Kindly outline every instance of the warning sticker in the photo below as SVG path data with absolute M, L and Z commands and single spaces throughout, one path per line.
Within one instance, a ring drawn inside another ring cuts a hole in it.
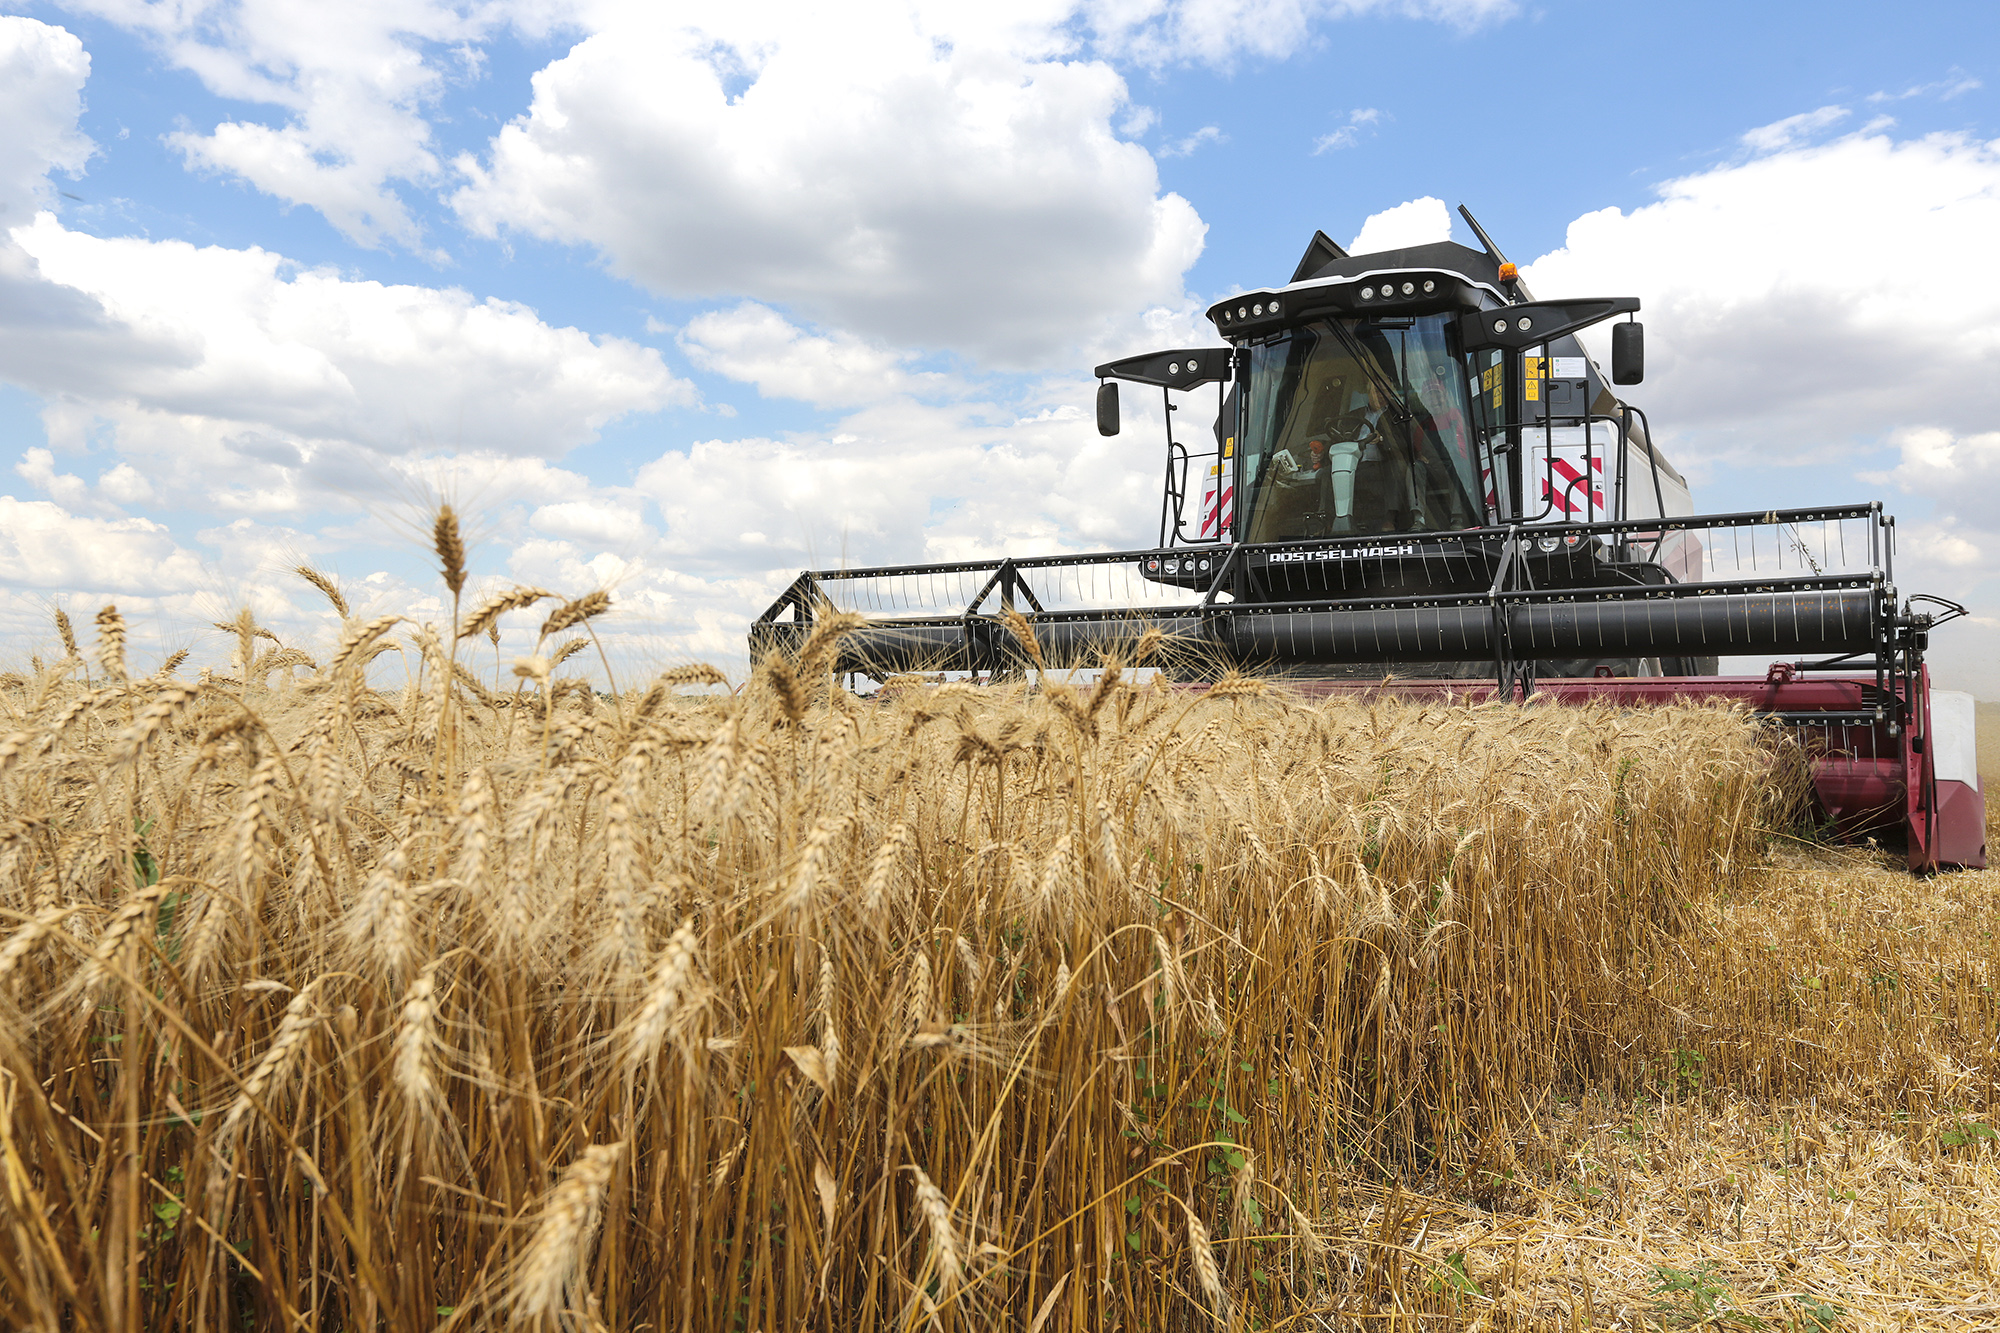
M 1553 367 L 1552 378 L 1569 380 L 1586 378 L 1586 357 L 1552 357 Z

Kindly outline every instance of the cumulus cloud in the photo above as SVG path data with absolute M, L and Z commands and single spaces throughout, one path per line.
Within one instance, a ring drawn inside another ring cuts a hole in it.
M 1435 197 L 1425 196 L 1369 216 L 1347 248 L 1350 254 L 1365 254 L 1450 240 L 1451 232 L 1451 213 L 1443 201 Z
M 705 574 L 793 571 L 808 565 L 955 559 L 1005 552 L 1025 554 L 1150 544 L 1159 501 L 1157 413 L 1137 401 L 1121 437 L 1099 437 L 1082 409 L 1092 393 L 1088 380 L 1042 385 L 1030 412 L 995 401 L 926 404 L 904 396 L 854 412 L 830 430 L 784 439 L 709 440 L 664 455 L 639 469 L 634 488 L 655 502 L 665 524 L 658 556 L 678 569 Z
M 1963 434 L 1986 429 L 2000 414 L 2000 257 L 1990 240 L 2000 233 L 2000 145 L 1950 133 L 1901 141 L 1876 133 L 1784 150 L 1666 183 L 1657 202 L 1626 214 L 1615 208 L 1587 214 L 1569 225 L 1564 246 L 1526 266 L 1525 275 L 1539 294 L 1633 294 L 1642 298 L 1648 324 L 1648 384 L 1633 394 L 1693 463 L 1819 461 L 1879 444 L 1892 430 L 1925 425 Z
M 29 448 L 14 470 L 18 476 L 59 503 L 73 507 L 90 504 L 89 484 L 79 476 L 58 472 L 54 456 L 50 450 L 42 448 Z
M 0 228 L 25 223 L 37 207 L 47 204 L 52 193 L 46 175 L 52 167 L 74 174 L 82 171 L 94 147 L 77 127 L 90 60 L 80 40 L 66 30 L 20 16 L 0 15 L 0 125 L 7 128 L 0 136 Z
M 542 506 L 535 510 L 529 521 L 535 530 L 559 538 L 585 542 L 599 549 L 635 547 L 646 534 L 646 528 L 636 508 L 612 504 L 598 499 L 570 501 Z
M 284 119 L 276 125 L 249 118 L 222 121 L 206 131 L 182 130 L 167 137 L 190 167 L 230 174 L 280 199 L 317 210 L 351 242 L 417 244 L 422 230 L 397 191 L 397 182 L 433 183 L 442 176 L 426 114 L 453 78 L 476 73 L 479 59 L 472 46 L 509 21 L 540 30 L 539 5 L 428 0 L 350 0 L 339 5 L 303 5 L 284 0 L 223 0 L 219 3 L 169 4 L 130 0 L 65 0 L 66 5 L 145 34 L 172 63 L 192 73 L 220 98 L 274 107 Z
M 1932 554 L 1954 565 L 1970 565 L 1984 559 L 1985 550 L 2000 550 L 2000 431 L 1958 433 L 1937 427 L 1921 426 L 1898 429 L 1891 436 L 1898 458 L 1893 468 L 1870 479 L 1889 482 L 1908 494 L 1923 496 L 1934 503 L 1931 525 L 1947 534 L 1947 543 Z
M 746 301 L 729 310 L 709 312 L 693 319 L 681 333 L 680 344 L 697 365 L 737 380 L 753 383 L 764 397 L 802 400 L 820 406 L 851 406 L 877 401 L 918 387 L 919 379 L 902 368 L 909 356 L 886 350 L 849 334 L 811 335 L 765 305 Z M 920 377 L 924 384 L 938 386 L 945 377 L 935 375 Z
M 100 345 L 85 359 L 32 319 L 4 320 L 0 340 L 41 350 L 17 363 L 11 378 L 56 400 L 46 417 L 52 443 L 76 445 L 103 422 L 113 423 L 120 450 L 152 459 L 152 482 L 175 489 L 195 480 L 179 466 L 195 461 L 217 470 L 200 484 L 220 484 L 216 502 L 253 509 L 295 507 L 302 475 L 337 489 L 352 482 L 356 452 L 389 456 L 444 448 L 559 457 L 620 415 L 694 401 L 691 387 L 671 374 L 653 348 L 546 324 L 529 307 L 459 291 L 354 280 L 328 269 L 302 269 L 272 252 L 80 234 L 44 214 L 11 235 L 45 287 L 91 308 Z
M 1181 276 L 1200 252 L 1205 228 L 1184 198 L 1160 191 L 1152 157 L 1116 134 L 1112 121 L 1128 106 L 1124 81 L 1103 63 L 1028 58 L 1001 48 L 943 44 L 906 11 L 866 7 L 801 11 L 777 26 L 769 14 L 720 11 L 697 28 L 689 16 L 631 11 L 535 75 L 532 107 L 493 140 L 483 160 L 459 159 L 467 183 L 452 199 L 465 224 L 489 236 L 513 232 L 594 248 L 616 272 L 663 294 L 699 298 L 747 294 L 874 340 L 969 351 L 998 365 L 1044 362 L 1130 310 L 1178 298 Z
M 212 0 L 190 4 L 121 0 L 62 0 L 66 6 L 138 32 L 217 97 L 274 109 L 272 120 L 241 116 L 168 136 L 190 167 L 227 174 L 285 201 L 313 208 L 355 243 L 419 245 L 423 233 L 401 190 L 437 184 L 442 172 L 430 117 L 451 85 L 480 77 L 484 44 L 506 28 L 537 39 L 560 29 L 645 46 L 663 29 L 685 29 L 688 52 L 717 69 L 730 91 L 791 50 L 835 65 L 882 58 L 875 74 L 921 74 L 930 47 L 944 47 L 978 62 L 1046 62 L 1088 49 L 1098 56 L 1154 68 L 1173 62 L 1229 66 L 1240 57 L 1282 58 L 1310 40 L 1316 25 L 1366 15 L 1391 15 L 1469 28 L 1516 13 L 1516 0 L 1056 0 L 1005 6 L 920 3 L 903 12 L 776 3 L 733 9 L 599 0 L 361 0 L 337 6 L 301 6 L 293 0 Z M 1143 109 L 1133 109 L 1122 132 L 1142 133 Z M 574 238 L 615 251 L 600 235 Z M 866 29 L 878 40 L 838 40 Z M 779 175 L 800 163 L 779 161 Z
M 458 159 L 460 219 L 482 234 L 523 233 L 591 248 L 620 273 L 672 296 L 752 298 L 791 306 L 811 318 L 900 345 L 949 346 L 1015 365 L 1046 362 L 1119 312 L 1172 300 L 1201 247 L 1203 228 L 1186 201 L 1160 191 L 1150 156 L 1133 142 L 1153 117 L 1131 103 L 1112 62 L 1229 64 L 1240 56 L 1279 59 L 1312 40 L 1316 26 L 1360 16 L 1400 16 L 1465 28 L 1514 13 L 1513 0 L 1060 0 L 1001 7 L 935 3 L 839 9 L 784 3 L 731 7 L 519 0 L 373 0 L 307 12 L 289 0 L 222 0 L 189 6 L 129 0 L 66 0 L 71 6 L 141 33 L 218 97 L 271 109 L 170 135 L 190 167 L 229 174 L 284 201 L 317 209 L 353 242 L 420 245 L 408 188 L 436 186 L 443 172 L 430 119 L 452 85 L 480 77 L 484 44 L 508 27 L 532 37 L 574 31 L 584 40 L 536 76 L 533 106 L 481 155 Z M 1166 156 L 1220 141 L 1212 126 L 1163 147 Z M 980 309 L 938 293 L 981 288 Z
M 108 519 L 77 515 L 55 503 L 0 495 L 0 581 L 13 587 L 51 591 L 80 590 L 157 595 L 196 590 L 207 580 L 199 559 L 179 546 L 164 526 L 141 518 Z
M 0 375 L 43 396 L 48 447 L 30 448 L 13 467 L 28 494 L 40 493 L 68 521 L 114 525 L 78 528 L 86 547 L 165 529 L 119 527 L 125 506 L 162 505 L 182 515 L 263 515 L 296 512 L 408 484 L 397 464 L 446 450 L 463 451 L 451 470 L 502 476 L 511 456 L 536 466 L 592 439 L 614 417 L 695 401 L 692 387 L 669 372 L 657 350 L 548 324 L 526 306 L 445 289 L 357 280 L 330 268 L 303 268 L 272 252 L 80 233 L 43 211 L 0 232 Z M 75 134 L 88 60 L 74 37 L 47 24 L 0 18 L 0 97 L 12 134 L 0 148 L 8 199 L 29 202 L 50 168 L 82 164 L 90 147 Z M 564 500 L 543 475 L 532 493 L 544 504 Z M 227 550 L 247 549 L 235 534 Z

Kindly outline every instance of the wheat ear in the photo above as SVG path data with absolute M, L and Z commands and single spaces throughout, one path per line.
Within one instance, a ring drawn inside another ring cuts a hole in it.
M 920 1165 L 907 1164 L 905 1169 L 915 1176 L 917 1202 L 927 1224 L 931 1239 L 931 1253 L 942 1289 L 947 1292 L 956 1290 L 963 1277 L 962 1247 L 953 1226 L 949 1201 Z
M 516 1316 L 530 1324 L 570 1308 L 578 1295 L 611 1177 L 624 1146 L 623 1142 L 590 1145 L 568 1169 L 551 1193 L 515 1275 L 512 1302 Z

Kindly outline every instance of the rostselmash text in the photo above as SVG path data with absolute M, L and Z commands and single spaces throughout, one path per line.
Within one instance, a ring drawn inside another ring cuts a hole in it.
M 1300 563 L 1415 555 L 1418 549 L 1414 543 L 1301 551 L 1270 552 L 1266 558 L 1269 563 Z

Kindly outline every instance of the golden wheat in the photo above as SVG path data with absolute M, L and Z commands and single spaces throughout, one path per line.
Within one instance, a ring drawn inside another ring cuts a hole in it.
M 1608 1106 L 1659 1104 L 1654 1120 L 1809 1102 L 1843 1118 L 1816 1142 L 1919 1141 L 1973 1209 L 1991 1162 L 1994 904 L 1945 880 L 1885 916 L 1881 897 L 1768 848 L 1798 789 L 1798 765 L 1739 712 L 1304 700 L 1251 676 L 1188 691 L 1109 668 L 1090 681 L 912 687 L 857 701 L 830 679 L 843 619 L 730 695 L 713 667 L 682 666 L 610 699 L 539 654 L 519 697 L 489 688 L 451 661 L 451 630 L 353 618 L 311 660 L 249 651 L 262 632 L 247 614 L 226 624 L 240 675 L 193 681 L 56 667 L 0 681 L 16 719 L 0 750 L 0 1303 L 23 1327 L 235 1329 L 517 1327 L 1084 1329 L 1271 1325 L 1554 1326 L 1650 1298 L 1627 1266 L 1569 1294 L 1490 1257 L 1540 1213 L 1493 1214 L 1615 1158 L 1623 1210 L 1653 1166 L 1600 1144 Z M 561 605 L 543 637 L 604 612 L 600 592 Z M 466 578 L 455 515 L 433 529 L 439 561 Z M 399 646 L 420 671 L 393 683 L 369 663 Z M 1617 1226 L 1671 1225 L 1625 1210 Z

